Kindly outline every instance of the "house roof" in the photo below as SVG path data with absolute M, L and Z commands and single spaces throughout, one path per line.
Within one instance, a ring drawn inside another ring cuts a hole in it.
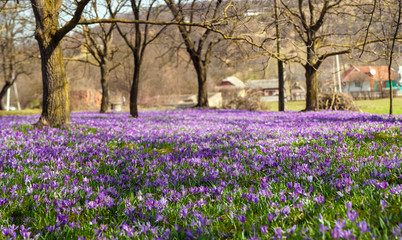
M 297 82 L 291 87 L 290 91 L 293 93 L 298 92 L 304 93 L 307 91 Z
M 259 80 L 247 80 L 246 84 L 246 88 L 247 87 L 251 89 L 277 89 L 279 88 L 278 79 L 261 79 Z
M 220 87 L 227 86 L 240 88 L 244 88 L 245 86 L 245 85 L 241 80 L 236 77 L 232 76 L 225 78 L 221 83 L 216 86 Z
M 387 81 L 389 80 L 388 75 L 388 66 L 362 66 L 356 67 L 358 66 L 351 65 L 351 67 L 343 73 L 342 74 L 342 81 L 345 82 L 349 82 L 369 80 L 373 79 L 376 81 Z M 394 80 L 396 77 L 396 73 L 392 68 L 391 70 L 391 80 Z

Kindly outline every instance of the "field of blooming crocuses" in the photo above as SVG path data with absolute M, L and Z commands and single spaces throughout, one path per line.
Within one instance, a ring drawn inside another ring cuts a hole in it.
M 402 116 L 393 117 L 352 112 L 258 112 L 223 110 L 193 110 L 140 112 L 140 119 L 129 118 L 127 113 L 72 113 L 72 126 L 68 128 L 33 128 L 39 116 L 2 117 L 0 133 L 0 239 L 141 239 L 337 239 L 400 239 L 402 229 L 402 169 Z

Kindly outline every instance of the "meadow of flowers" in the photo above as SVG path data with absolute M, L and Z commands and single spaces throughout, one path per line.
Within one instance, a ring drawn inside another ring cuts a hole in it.
M 269 239 L 374 239 L 400 239 L 402 228 L 402 133 L 402 116 L 393 117 L 352 112 L 317 112 L 301 113 L 257 112 L 222 110 L 193 110 L 141 112 L 140 119 L 134 119 L 123 113 L 72 113 L 72 126 L 68 128 L 33 128 L 39 116 L 0 117 L 0 239 Z

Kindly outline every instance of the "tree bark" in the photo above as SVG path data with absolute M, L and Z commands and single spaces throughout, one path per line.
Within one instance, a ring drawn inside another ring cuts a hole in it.
M 42 68 L 43 96 L 43 107 L 41 116 L 38 123 L 53 126 L 63 126 L 69 124 L 70 116 L 70 111 L 69 88 L 63 61 L 62 49 L 60 43 L 55 46 L 50 45 L 45 47 L 42 43 L 40 49 Z
M 279 96 L 279 103 L 278 110 L 281 111 L 285 111 L 285 104 L 284 83 L 284 73 L 283 62 L 280 58 L 279 60 L 280 55 L 281 43 L 281 35 L 279 23 L 279 5 L 278 0 L 275 0 L 274 3 L 275 23 L 276 35 L 277 53 L 278 57 L 277 62 L 278 66 L 278 70 Z
M 319 109 L 318 102 L 318 78 L 317 71 L 322 62 L 317 56 L 315 48 L 316 42 L 312 40 L 316 38 L 315 37 L 314 33 L 310 33 L 308 36 L 309 41 L 306 44 L 307 48 L 306 49 L 307 55 L 306 62 L 304 65 L 307 91 L 306 96 L 306 106 L 305 111 L 316 111 Z
M 279 92 L 279 107 L 278 105 L 279 111 L 285 111 L 285 94 L 284 87 L 285 89 L 284 82 L 284 72 L 283 61 L 279 60 L 278 61 L 278 74 Z
M 206 108 L 209 106 L 208 101 L 207 81 L 207 67 L 202 64 L 201 62 L 193 61 L 194 66 L 196 70 L 198 86 L 198 88 L 197 105 L 194 107 L 199 107 Z
M 134 67 L 133 80 L 130 93 L 130 115 L 135 118 L 138 118 L 138 104 L 137 106 L 138 100 L 138 91 L 139 87 L 140 73 L 142 62 L 139 57 L 139 55 L 134 54 Z
M 309 65 L 305 65 L 305 75 L 307 88 L 306 105 L 306 111 L 314 111 L 318 110 L 318 82 L 317 71 L 314 67 Z
M 102 95 L 102 99 L 101 104 L 100 113 L 106 113 L 109 107 L 109 95 L 110 97 L 109 88 L 109 79 L 110 71 L 106 64 L 101 64 L 100 67 L 101 77 Z
M 393 113 L 393 89 L 391 75 L 391 69 L 393 60 L 393 56 L 396 39 L 399 32 L 399 26 L 401 25 L 402 7 L 402 0 L 399 0 L 398 18 L 397 19 L 396 24 L 396 28 L 394 33 L 388 61 L 388 74 L 390 90 L 389 95 L 390 93 L 390 107 L 389 114 L 392 115 Z
M 70 118 L 70 111 L 69 88 L 64 66 L 63 61 L 63 55 L 61 45 L 61 41 L 65 35 L 75 27 L 81 18 L 83 11 L 89 0 L 84 0 L 76 1 L 76 9 L 72 18 L 68 21 L 60 29 L 59 24 L 59 15 L 63 4 L 63 0 L 31 0 L 31 4 L 35 17 L 36 24 L 35 37 L 38 43 L 41 56 L 41 63 L 43 90 L 43 103 L 42 113 L 40 118 L 38 124 L 48 125 L 54 127 L 68 125 Z
M 6 94 L 8 89 L 12 86 L 12 84 L 8 82 L 5 82 L 5 84 L 1 90 L 0 93 L 0 110 L 5 110 L 5 108 L 2 102 L 3 99 Z

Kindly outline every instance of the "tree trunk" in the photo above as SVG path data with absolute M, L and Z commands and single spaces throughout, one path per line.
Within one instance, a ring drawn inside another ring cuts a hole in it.
M 101 64 L 100 67 L 101 77 L 102 95 L 102 99 L 101 104 L 100 113 L 104 113 L 108 110 L 109 106 L 109 95 L 110 97 L 109 90 L 109 77 L 110 73 L 109 68 L 105 65 L 107 64 Z
M 389 114 L 392 115 L 393 113 L 393 91 L 392 80 L 389 80 L 390 90 L 389 89 L 390 93 L 389 91 L 390 97 L 390 107 Z
M 12 84 L 8 82 L 5 82 L 5 84 L 1 90 L 0 93 L 0 110 L 5 110 L 5 108 L 2 102 L 3 99 L 6 94 L 8 89 L 12 86 Z
M 199 107 L 206 108 L 209 106 L 208 101 L 207 82 L 207 68 L 199 61 L 193 61 L 194 66 L 196 70 L 198 85 L 198 90 L 197 103 L 196 107 Z
M 314 111 L 318 110 L 318 85 L 317 70 L 313 67 L 307 64 L 303 67 L 305 67 L 305 74 L 307 90 L 306 103 L 306 111 Z
M 318 80 L 317 71 L 321 63 L 317 58 L 316 54 L 315 49 L 316 42 L 311 39 L 315 39 L 315 36 L 309 36 L 310 40 L 306 43 L 307 47 L 307 61 L 305 65 L 304 65 L 307 91 L 306 96 L 306 107 L 305 111 L 316 111 L 319 109 L 318 102 Z
M 279 5 L 278 0 L 274 0 L 274 9 L 276 32 L 276 36 L 277 52 L 278 58 L 277 60 L 278 68 L 279 96 L 279 105 L 278 107 L 279 111 L 285 111 L 285 104 L 284 83 L 284 73 L 283 62 L 280 58 L 279 60 L 280 55 L 281 43 L 281 33 L 279 23 Z
M 70 111 L 69 88 L 64 67 L 63 60 L 62 50 L 60 42 L 55 46 L 50 45 L 45 47 L 43 43 L 39 43 L 40 49 L 42 68 L 43 96 L 43 105 L 42 114 L 39 120 L 39 123 L 52 126 L 61 126 L 69 124 L 70 116 Z
M 140 74 L 141 62 L 140 62 L 135 59 L 134 62 L 134 69 L 133 80 L 130 93 L 130 113 L 132 117 L 137 118 L 138 118 L 138 108 L 137 104 L 138 96 L 138 90 Z
M 64 66 L 61 42 L 64 36 L 76 26 L 81 18 L 83 11 L 89 0 L 75 1 L 76 8 L 72 18 L 59 29 L 59 17 L 63 4 L 63 0 L 30 0 L 36 23 L 35 38 L 38 43 L 41 56 L 41 63 L 43 90 L 43 103 L 42 113 L 38 123 L 51 126 L 51 127 L 68 125 L 70 118 L 70 111 L 69 88 Z
M 278 73 L 279 91 L 279 111 L 285 111 L 285 94 L 284 87 L 285 89 L 284 82 L 284 74 L 283 61 L 279 60 L 278 61 Z

